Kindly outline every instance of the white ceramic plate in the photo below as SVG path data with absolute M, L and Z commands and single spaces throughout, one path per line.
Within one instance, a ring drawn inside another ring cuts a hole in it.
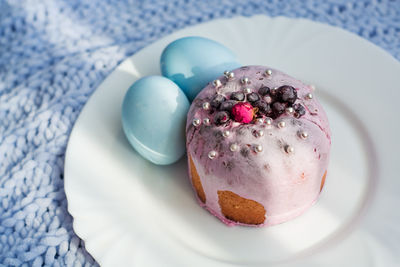
M 88 101 L 76 123 L 69 140 L 65 166 L 65 186 L 69 210 L 74 218 L 74 230 L 86 243 L 86 248 L 102 266 L 271 266 L 277 264 L 293 266 L 398 266 L 400 246 L 400 217 L 399 140 L 397 136 L 400 130 L 397 103 L 400 98 L 400 63 L 382 50 L 357 36 L 336 28 L 305 20 L 257 16 L 249 18 L 240 17 L 215 21 L 184 29 L 152 44 L 126 60 L 105 80 Z M 159 57 L 163 48 L 174 39 L 190 35 L 204 36 L 222 43 L 237 53 L 243 64 L 269 65 L 307 82 L 315 84 L 317 88 L 315 93 L 326 109 L 331 125 L 333 140 L 331 160 L 325 189 L 318 202 L 302 216 L 289 222 L 268 228 L 227 227 L 197 204 L 188 179 L 185 158 L 173 165 L 164 167 L 154 165 L 141 158 L 129 145 L 122 131 L 120 117 L 122 99 L 129 86 L 139 77 L 159 73 Z

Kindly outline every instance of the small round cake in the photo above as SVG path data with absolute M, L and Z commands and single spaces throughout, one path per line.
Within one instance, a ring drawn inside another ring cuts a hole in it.
M 189 169 L 189 175 L 199 203 L 227 225 L 269 226 L 287 221 L 303 213 L 316 201 L 324 185 L 328 165 L 331 142 L 329 125 L 326 114 L 317 100 L 313 96 L 311 87 L 277 70 L 262 66 L 244 66 L 223 75 L 206 86 L 195 98 L 188 113 L 186 129 L 186 141 Z

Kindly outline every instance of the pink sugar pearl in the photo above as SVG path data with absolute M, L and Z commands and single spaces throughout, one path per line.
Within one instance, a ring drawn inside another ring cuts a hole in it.
M 251 104 L 246 102 L 245 103 L 241 102 L 234 105 L 232 109 L 232 114 L 236 122 L 245 123 L 250 123 L 253 119 L 254 113 L 253 108 Z

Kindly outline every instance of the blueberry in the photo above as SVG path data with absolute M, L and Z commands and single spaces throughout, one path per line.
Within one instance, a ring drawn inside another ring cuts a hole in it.
M 286 108 L 286 107 L 285 103 L 277 102 L 276 102 L 272 104 L 272 110 L 275 116 L 277 117 L 283 113 L 284 113 L 284 112 Z
M 260 98 L 258 94 L 254 92 L 247 95 L 247 100 L 252 103 L 258 101 Z
M 298 118 L 304 115 L 305 115 L 306 111 L 304 106 L 300 104 L 295 104 L 297 105 L 294 105 L 295 114 L 294 115 Z
M 245 98 L 245 97 L 244 93 L 240 92 L 233 92 L 231 95 L 230 99 L 233 100 L 239 101 L 243 101 Z
M 254 105 L 256 107 L 259 109 L 259 113 L 263 114 L 264 115 L 265 115 L 270 112 L 271 108 L 270 109 L 269 103 L 268 105 L 265 101 L 261 100 L 259 100 L 255 102 Z
M 225 101 L 226 99 L 223 95 L 217 94 L 212 100 L 210 104 L 211 104 L 211 106 L 217 109 L 221 104 L 221 103 Z
M 216 125 L 221 125 L 229 121 L 229 116 L 228 112 L 224 111 L 220 111 L 216 113 L 214 117 L 214 121 Z
M 269 94 L 274 97 L 277 96 L 277 91 L 279 91 L 275 88 L 274 88 L 270 89 L 270 90 Z
M 219 110 L 222 111 L 226 111 L 231 112 L 232 108 L 237 102 L 233 100 L 228 100 L 226 101 L 221 103 L 220 107 L 219 105 Z
M 264 96 L 270 93 L 270 88 L 265 86 L 263 87 L 261 87 L 258 91 L 258 93 L 262 96 Z
M 297 92 L 295 88 L 291 86 L 285 85 L 283 85 L 277 89 L 278 91 L 278 95 L 280 99 L 282 102 L 286 102 L 291 105 L 296 101 L 297 97 Z

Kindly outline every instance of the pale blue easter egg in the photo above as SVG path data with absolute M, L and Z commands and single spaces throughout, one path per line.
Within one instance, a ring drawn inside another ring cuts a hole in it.
M 128 90 L 124 98 L 122 106 L 122 123 L 124 132 L 130 143 L 139 154 L 153 163 L 160 165 L 166 165 L 176 162 L 185 152 L 185 130 L 186 118 L 190 103 L 187 98 L 180 88 L 173 81 L 161 76 L 147 76 L 135 82 Z
M 191 102 L 195 97 L 207 84 L 223 74 L 225 71 L 229 71 L 237 68 L 241 66 L 237 58 L 233 52 L 226 47 L 219 43 L 209 39 L 201 37 L 184 37 L 169 44 L 162 53 L 160 61 L 162 75 L 174 81 L 186 94 Z

